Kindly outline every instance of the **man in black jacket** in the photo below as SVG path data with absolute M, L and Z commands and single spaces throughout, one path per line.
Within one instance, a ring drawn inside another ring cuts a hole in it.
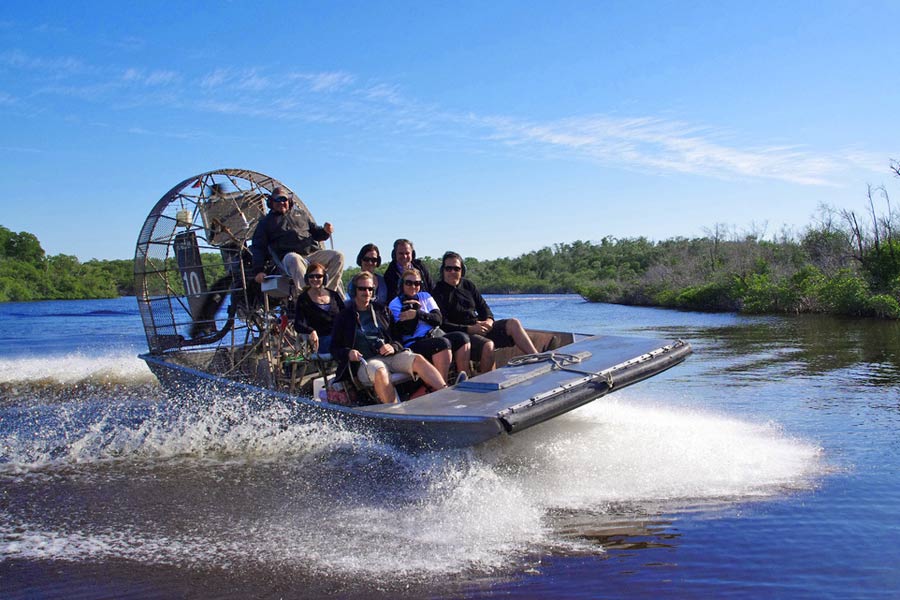
M 329 239 L 334 229 L 332 224 L 327 222 L 322 227 L 318 226 L 302 205 L 295 205 L 292 193 L 285 188 L 279 186 L 273 189 L 267 201 L 270 212 L 259 222 L 253 235 L 251 250 L 253 259 L 252 268 L 256 282 L 261 284 L 265 275 L 264 268 L 270 252 L 274 252 L 282 262 L 288 275 L 293 279 L 296 293 L 304 287 L 304 276 L 310 263 L 317 262 L 325 265 L 330 287 L 344 295 L 341 279 L 344 263 L 344 255 L 338 251 L 322 249 L 319 243 Z
M 518 319 L 512 318 L 495 321 L 491 310 L 473 282 L 465 278 L 465 266 L 461 256 L 454 252 L 446 252 L 442 258 L 441 279 L 433 288 L 432 295 L 439 307 L 443 318 L 442 328 L 446 331 L 461 331 L 469 334 L 471 345 L 471 356 L 479 360 L 479 372 L 486 372 L 495 369 L 494 349 L 516 345 L 524 354 L 532 354 L 538 352 Z
M 413 268 L 419 271 L 423 282 L 420 291 L 431 293 L 433 285 L 431 277 L 422 261 L 417 259 L 413 243 L 409 240 L 403 238 L 395 240 L 391 254 L 392 259 L 384 273 L 384 277 L 387 287 L 388 303 L 396 297 L 402 294 L 400 283 L 402 279 L 402 273 L 407 269 Z

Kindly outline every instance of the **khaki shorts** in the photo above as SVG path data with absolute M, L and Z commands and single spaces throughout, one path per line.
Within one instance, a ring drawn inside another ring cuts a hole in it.
M 386 369 L 390 373 L 403 373 L 415 379 L 412 366 L 417 355 L 408 350 L 405 350 L 388 356 L 378 356 L 367 360 L 365 366 L 361 363 L 357 372 L 358 379 L 365 385 L 373 385 L 374 376 L 378 369 L 382 368 Z

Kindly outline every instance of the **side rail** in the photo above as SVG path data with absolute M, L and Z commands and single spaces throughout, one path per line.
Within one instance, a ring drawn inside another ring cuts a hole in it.
M 564 384 L 536 395 L 522 402 L 498 412 L 497 416 L 509 433 L 514 433 L 574 409 L 617 389 L 627 386 L 662 372 L 684 361 L 692 351 L 690 344 L 679 340 L 673 343 L 598 372 L 581 371 L 576 368 L 564 367 L 560 370 L 570 371 L 581 376 Z

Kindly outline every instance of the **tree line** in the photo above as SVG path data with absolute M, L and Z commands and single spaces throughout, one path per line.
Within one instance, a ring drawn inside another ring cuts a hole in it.
M 695 238 L 674 238 L 657 242 L 642 238 L 605 237 L 598 242 L 579 241 L 558 244 L 511 258 L 490 260 L 466 259 L 467 274 L 484 293 L 577 293 L 591 301 L 709 311 L 738 311 L 748 313 L 820 313 L 900 319 L 900 240 L 897 215 L 885 187 L 869 187 L 866 208 L 861 212 L 821 207 L 812 224 L 799 233 L 784 231 L 768 237 L 763 226 L 745 232 L 719 223 Z M 69 255 L 46 256 L 35 235 L 25 232 L 15 233 L 0 225 L 0 301 L 52 299 L 106 298 L 134 294 L 132 260 L 93 260 L 83 263 Z M 438 274 L 440 259 L 426 257 L 422 260 L 433 274 Z M 354 268 L 344 272 L 345 283 L 359 270 Z M 894 174 L 900 176 L 900 162 L 890 165 Z M 204 257 L 204 263 L 215 263 L 214 257 Z
M 62 254 L 47 256 L 36 235 L 26 232 L 14 232 L 0 225 L 0 301 L 22 301 L 56 299 L 84 299 L 109 298 L 133 293 L 133 260 L 93 260 L 82 263 L 76 256 Z
M 817 313 L 899 319 L 900 313 L 900 219 L 884 186 L 868 186 L 866 207 L 860 212 L 821 206 L 812 223 L 799 233 L 783 231 L 768 237 L 764 227 L 755 226 L 746 232 L 719 223 L 697 238 L 676 238 L 655 242 L 642 238 L 605 237 L 597 243 L 581 241 L 553 245 L 518 257 L 484 261 L 466 258 L 468 274 L 485 293 L 578 293 L 590 301 L 708 311 L 734 311 L 757 314 L 776 313 Z M 439 259 L 424 259 L 429 269 L 437 274 Z M 891 172 L 900 178 L 900 162 L 892 161 Z

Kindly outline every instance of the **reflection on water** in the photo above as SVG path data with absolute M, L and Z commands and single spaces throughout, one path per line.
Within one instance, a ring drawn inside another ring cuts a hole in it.
M 591 544 L 606 551 L 637 550 L 672 548 L 676 547 L 681 534 L 672 531 L 673 521 L 663 520 L 653 514 L 626 516 L 634 512 L 630 506 L 611 507 L 611 516 L 595 513 L 568 513 L 553 516 L 553 527 L 560 535 Z
M 837 371 L 859 372 L 858 382 L 871 385 L 896 385 L 900 371 L 900 323 L 891 321 L 857 320 L 810 316 L 800 316 L 793 318 L 763 319 L 726 327 L 698 328 L 692 327 L 668 328 L 669 333 L 690 339 L 695 345 L 704 340 L 709 346 L 709 352 L 715 355 L 743 359 L 727 367 L 729 372 L 749 376 L 760 371 L 788 376 L 815 376 Z

